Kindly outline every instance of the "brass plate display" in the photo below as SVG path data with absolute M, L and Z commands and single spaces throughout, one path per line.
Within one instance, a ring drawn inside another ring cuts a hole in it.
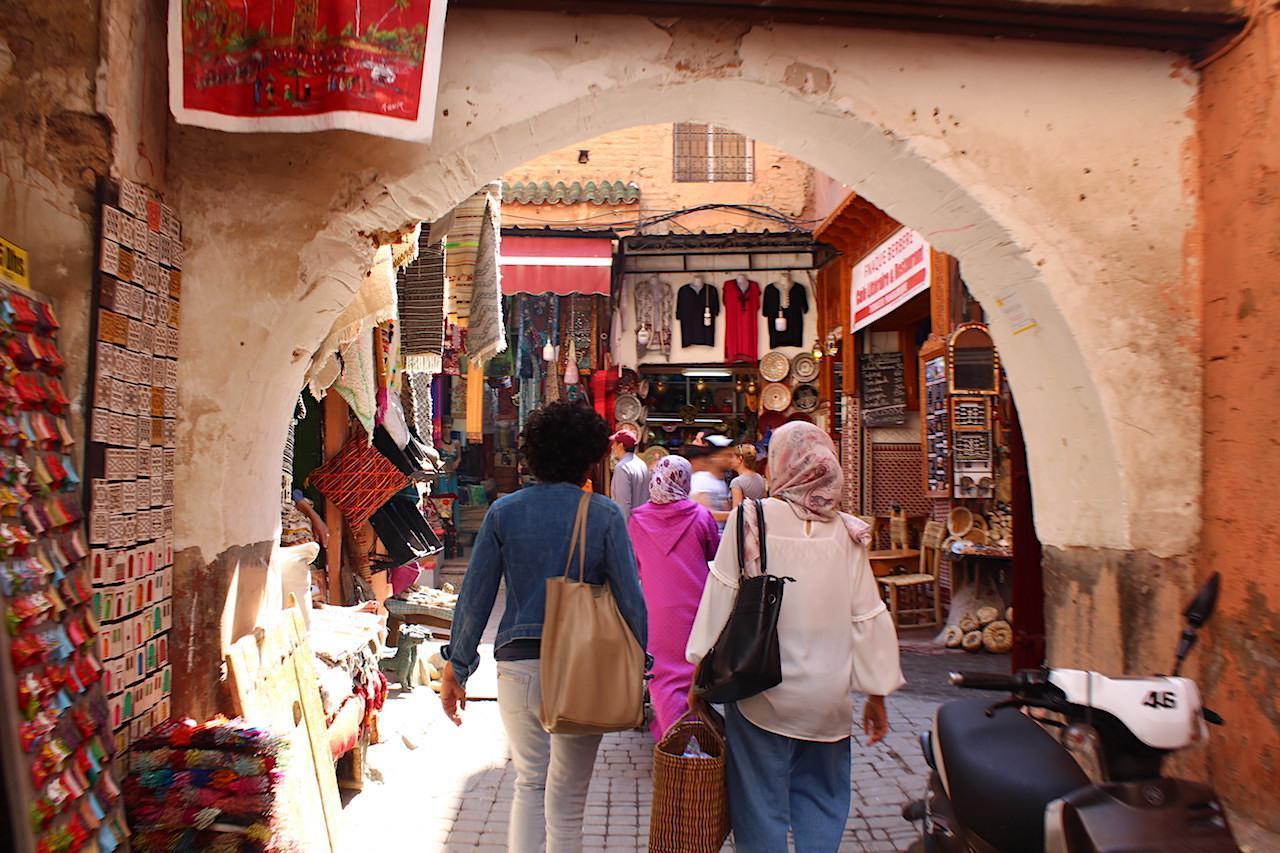
M 761 359 L 759 369 L 761 377 L 769 382 L 781 382 L 788 376 L 791 370 L 791 361 L 782 353 L 775 350 L 768 353 Z
M 803 352 L 793 358 L 791 364 L 791 374 L 798 382 L 805 383 L 811 382 L 818 377 L 820 370 L 819 362 L 811 353 Z
M 778 382 L 774 382 L 764 387 L 761 393 L 761 401 L 763 408 L 769 411 L 780 412 L 784 411 L 790 407 L 792 395 L 790 388 Z

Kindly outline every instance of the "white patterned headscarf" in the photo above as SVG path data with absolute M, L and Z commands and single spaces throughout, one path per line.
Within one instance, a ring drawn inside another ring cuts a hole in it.
M 870 528 L 865 522 L 837 510 L 844 483 L 843 474 L 834 445 L 826 432 L 812 424 L 798 421 L 785 424 L 774 431 L 767 448 L 770 479 L 770 496 L 786 501 L 798 518 L 808 521 L 822 521 L 841 520 L 854 542 L 865 546 L 870 540 Z M 748 577 L 759 573 L 758 521 L 754 511 L 747 511 L 743 504 L 747 531 L 744 559 L 745 569 Z
M 670 455 L 662 458 L 655 464 L 650 481 L 650 501 L 655 504 L 668 504 L 688 499 L 690 495 L 692 472 L 691 464 L 681 456 Z

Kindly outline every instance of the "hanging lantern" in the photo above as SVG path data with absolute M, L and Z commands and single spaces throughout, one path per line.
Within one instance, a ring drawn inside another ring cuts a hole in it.
M 548 363 L 556 361 L 556 351 L 550 339 L 548 338 L 542 349 L 542 357 L 543 361 Z
M 835 333 L 828 333 L 826 341 L 826 352 L 829 357 L 834 357 L 839 353 L 840 343 Z
M 774 325 L 777 332 L 785 332 L 787 329 L 787 318 L 780 314 L 774 319 Z
M 825 354 L 822 344 L 816 337 L 811 352 L 811 354 L 815 360 L 821 360 Z
M 641 325 L 637 331 L 637 343 L 642 347 L 647 347 L 651 339 L 651 333 L 648 323 Z

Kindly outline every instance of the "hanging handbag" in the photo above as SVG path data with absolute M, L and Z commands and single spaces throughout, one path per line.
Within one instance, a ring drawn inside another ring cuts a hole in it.
M 761 500 L 752 500 L 759 524 L 760 576 L 745 578 L 745 504 L 739 509 L 736 528 L 738 551 L 739 583 L 737 596 L 731 615 L 716 641 L 699 666 L 695 678 L 696 691 L 704 701 L 717 704 L 740 701 L 778 685 L 782 679 L 779 644 L 777 629 L 785 584 L 795 579 L 768 575 L 765 516 Z
M 579 504 L 563 576 L 546 579 L 545 611 L 540 660 L 541 694 L 540 720 L 545 730 L 553 734 L 598 734 L 639 728 L 643 723 L 645 654 L 622 616 L 608 584 L 585 583 L 586 543 L 591 493 L 584 493 Z M 579 572 L 577 580 L 569 577 L 576 549 Z

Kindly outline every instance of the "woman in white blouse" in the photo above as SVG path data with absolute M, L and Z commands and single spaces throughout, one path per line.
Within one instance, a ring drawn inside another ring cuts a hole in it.
M 770 443 L 771 497 L 763 502 L 770 573 L 796 579 L 786 587 L 778 628 L 782 675 L 781 684 L 726 708 L 730 810 L 737 853 L 785 853 L 790 829 L 798 852 L 838 851 L 851 803 L 851 733 L 854 711 L 853 691 L 866 695 L 861 726 L 872 745 L 888 732 L 885 696 L 903 685 L 895 628 L 880 598 L 867 557 L 869 531 L 864 522 L 836 510 L 844 479 L 828 434 L 810 424 L 795 421 L 776 430 Z M 723 536 L 686 649 L 689 662 L 698 663 L 714 643 L 732 611 L 739 582 L 737 536 Z M 758 524 L 753 503 L 734 509 L 726 528 L 734 530 L 738 513 L 746 511 L 745 574 L 759 574 Z

